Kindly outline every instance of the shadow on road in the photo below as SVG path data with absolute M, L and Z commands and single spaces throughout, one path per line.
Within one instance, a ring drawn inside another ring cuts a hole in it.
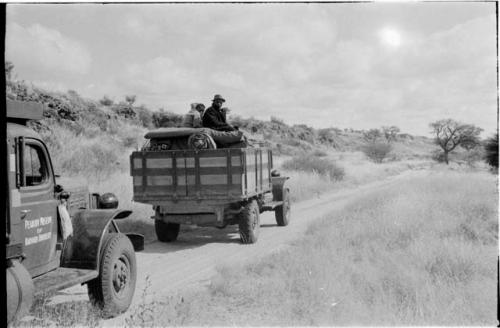
M 189 227 L 185 228 L 181 228 L 178 238 L 175 242 L 166 243 L 155 241 L 147 243 L 146 242 L 144 250 L 140 253 L 162 253 L 160 254 L 175 252 L 200 247 L 209 244 L 240 244 L 240 239 L 237 225 L 233 226 L 229 226 L 223 229 L 219 229 L 211 227 L 197 227 L 193 228 Z

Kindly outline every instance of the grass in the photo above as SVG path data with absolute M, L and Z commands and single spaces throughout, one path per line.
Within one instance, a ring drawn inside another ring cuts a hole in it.
M 439 170 L 428 175 L 402 181 L 397 185 L 361 196 L 342 210 L 331 214 L 313 224 L 302 240 L 256 264 L 238 268 L 222 267 L 208 289 L 184 294 L 181 301 L 174 297 L 167 298 L 153 311 L 155 315 L 146 325 L 206 325 L 235 326 L 350 325 L 496 325 L 496 273 L 498 233 L 498 197 L 494 177 L 485 173 L 469 173 Z M 128 324 L 135 324 L 132 317 Z
M 80 301 L 64 303 L 56 305 L 51 305 L 47 296 L 37 296 L 34 301 L 29 316 L 16 320 L 9 325 L 11 327 L 72 327 L 76 326 L 97 327 L 99 326 L 99 321 L 102 316 L 100 310 L 94 307 L 87 301 Z
M 331 159 L 321 158 L 327 155 L 326 154 L 320 153 L 304 153 L 293 157 L 285 161 L 282 165 L 283 169 L 288 170 L 316 173 L 323 176 L 329 178 L 329 180 L 338 181 L 342 180 L 344 176 L 344 170 L 341 166 L 337 165 L 335 161 Z
M 334 163 L 334 165 L 342 170 L 343 175 L 341 180 L 333 178 L 328 174 L 322 174 L 315 170 L 310 169 L 305 170 L 281 169 L 283 175 L 291 177 L 287 182 L 291 192 L 291 198 L 293 202 L 305 200 L 317 197 L 326 192 L 352 187 L 383 179 L 392 176 L 399 174 L 405 171 L 422 169 L 430 167 L 433 163 L 425 159 L 409 159 L 402 161 L 398 161 L 386 162 L 379 164 L 367 161 L 363 153 L 359 152 L 331 152 L 325 157 L 318 158 L 319 160 Z M 292 161 L 292 158 L 282 157 L 275 157 L 273 160 L 278 167 L 287 167 L 285 164 Z

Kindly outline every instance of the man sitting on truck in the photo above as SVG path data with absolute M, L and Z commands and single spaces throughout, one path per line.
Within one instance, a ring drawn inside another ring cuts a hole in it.
M 212 106 L 208 108 L 205 112 L 203 116 L 202 122 L 204 127 L 219 131 L 231 132 L 232 131 L 237 131 L 239 128 L 232 126 L 226 122 L 226 118 L 225 111 L 222 110 L 222 105 L 226 100 L 220 95 L 216 94 L 212 102 Z
M 205 107 L 202 103 L 193 103 L 192 102 L 190 111 L 184 116 L 182 124 L 183 127 L 189 127 L 198 128 L 202 127 L 202 118 Z

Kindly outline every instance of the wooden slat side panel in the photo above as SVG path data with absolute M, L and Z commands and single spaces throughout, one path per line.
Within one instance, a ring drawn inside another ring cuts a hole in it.
M 230 197 L 247 197 L 270 189 L 270 167 L 271 163 L 268 149 L 223 149 L 198 151 L 134 152 L 131 157 L 131 172 L 133 177 L 134 191 L 134 199 L 144 199 L 148 197 L 157 198 L 163 196 L 168 200 L 174 198 L 198 198 L 222 197 L 226 195 Z

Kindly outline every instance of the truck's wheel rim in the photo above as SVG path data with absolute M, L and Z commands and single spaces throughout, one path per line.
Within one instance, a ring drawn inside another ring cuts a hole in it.
M 257 211 L 255 208 L 253 211 L 252 209 L 252 231 L 254 231 L 257 227 L 258 223 L 259 224 L 258 220 L 258 216 Z
M 130 282 L 130 264 L 128 258 L 122 254 L 117 260 L 114 264 L 113 273 L 113 284 L 114 292 L 120 297 L 127 289 Z

